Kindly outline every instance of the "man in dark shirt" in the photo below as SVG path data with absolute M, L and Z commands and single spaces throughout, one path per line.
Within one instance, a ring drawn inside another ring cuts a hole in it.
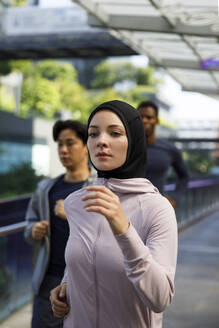
M 64 199 L 71 193 L 93 182 L 97 174 L 90 171 L 88 164 L 88 153 L 86 145 L 87 134 L 85 125 L 76 121 L 68 120 L 66 121 L 57 121 L 53 128 L 53 139 L 57 142 L 60 161 L 65 168 L 65 173 L 53 179 L 45 179 L 40 183 L 29 204 L 26 216 L 27 224 L 25 231 L 25 237 L 28 242 L 34 245 L 37 252 L 36 260 L 33 277 L 34 303 L 33 307 L 32 328 L 44 328 L 55 327 L 59 328 L 63 327 L 63 320 L 59 318 L 54 318 L 49 298 L 51 289 L 59 285 L 64 274 L 65 264 L 64 253 L 69 234 L 69 228 L 64 209 Z
M 176 199 L 178 199 L 180 194 L 186 189 L 187 184 L 189 176 L 188 169 L 183 159 L 180 151 L 171 143 L 165 140 L 157 139 L 155 133 L 155 129 L 157 124 L 159 124 L 158 113 L 158 108 L 155 103 L 149 101 L 145 101 L 140 103 L 137 109 L 138 109 L 141 116 L 144 124 L 146 137 L 147 141 L 147 159 L 146 178 L 150 180 L 159 190 L 163 194 L 164 190 L 164 186 L 167 176 L 169 167 L 173 167 L 178 179 L 177 178 L 175 193 Z M 173 206 L 176 207 L 176 201 L 169 197 L 168 198 Z

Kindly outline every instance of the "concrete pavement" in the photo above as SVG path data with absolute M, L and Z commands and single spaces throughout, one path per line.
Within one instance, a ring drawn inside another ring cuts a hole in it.
M 31 317 L 32 311 L 32 303 L 29 303 L 17 311 L 13 313 L 10 317 L 5 320 L 0 324 L 0 328 L 30 328 Z
M 206 218 L 194 225 L 183 231 L 179 235 L 179 247 L 177 271 L 175 283 L 176 287 L 176 293 L 173 302 L 165 312 L 163 328 L 219 328 L 219 211 Z

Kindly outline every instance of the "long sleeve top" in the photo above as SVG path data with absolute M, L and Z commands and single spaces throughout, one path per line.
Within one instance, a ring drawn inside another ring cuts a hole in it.
M 176 174 L 176 187 L 174 193 L 174 199 L 179 200 L 186 189 L 189 178 L 189 171 L 180 151 L 176 148 L 174 144 L 166 140 L 157 139 L 155 143 L 147 145 L 147 157 L 146 178 L 150 180 L 154 186 L 156 186 L 162 195 L 164 191 L 164 187 L 168 173 L 169 168 L 172 167 Z
M 114 235 L 105 217 L 96 213 L 87 213 L 83 207 L 84 203 L 81 199 L 87 191 L 83 189 L 70 195 L 65 201 L 65 208 L 70 228 L 70 234 L 65 253 L 66 269 L 63 281 L 67 283 L 67 300 L 70 306 L 70 311 L 65 318 L 63 328 L 162 328 L 162 313 L 172 300 L 174 293 L 174 281 L 177 253 L 177 226 L 173 208 L 169 203 L 148 180 L 142 178 L 121 180 L 117 179 L 98 179 L 95 183 L 99 185 L 104 185 L 119 196 L 122 207 L 130 224 L 129 229 L 122 235 Z

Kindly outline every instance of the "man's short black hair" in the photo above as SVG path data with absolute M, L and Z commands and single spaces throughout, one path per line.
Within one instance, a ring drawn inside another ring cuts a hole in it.
M 70 129 L 76 133 L 77 137 L 81 139 L 84 145 L 87 141 L 87 130 L 86 125 L 78 121 L 72 120 L 65 120 L 63 121 L 59 120 L 54 124 L 53 129 L 53 137 L 54 141 L 57 141 L 59 136 L 60 132 L 66 129 Z
M 137 110 L 140 110 L 141 108 L 150 107 L 154 108 L 157 118 L 158 116 L 159 111 L 158 107 L 154 102 L 150 101 L 144 101 L 142 102 L 138 105 Z

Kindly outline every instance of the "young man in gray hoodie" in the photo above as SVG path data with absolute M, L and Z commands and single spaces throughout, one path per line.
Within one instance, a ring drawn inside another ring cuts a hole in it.
M 53 128 L 53 137 L 55 142 L 57 142 L 59 158 L 65 169 L 65 173 L 55 178 L 42 180 L 30 201 L 26 215 L 27 225 L 25 231 L 25 239 L 35 247 L 36 255 L 35 267 L 32 280 L 34 295 L 34 299 L 32 323 L 32 328 L 63 327 L 63 320 L 54 317 L 52 311 L 49 299 L 50 290 L 59 284 L 64 273 L 65 265 L 64 253 L 66 244 L 69 234 L 69 228 L 64 209 L 64 199 L 71 193 L 83 187 L 92 183 L 96 176 L 96 173 L 90 171 L 88 164 L 88 154 L 86 144 L 87 134 L 85 125 L 77 121 L 68 120 L 64 121 L 57 121 Z

